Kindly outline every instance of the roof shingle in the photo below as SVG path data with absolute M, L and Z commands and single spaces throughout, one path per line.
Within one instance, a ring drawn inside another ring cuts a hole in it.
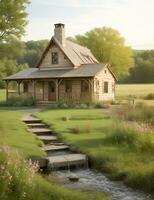
M 101 64 L 89 64 L 81 65 L 80 67 L 73 69 L 58 69 L 54 68 L 48 69 L 43 69 L 33 68 L 25 69 L 17 73 L 5 78 L 4 80 L 18 80 L 35 79 L 52 78 L 70 78 L 89 77 L 93 77 L 106 66 L 107 66 L 107 64 L 103 64 L 99 63 Z

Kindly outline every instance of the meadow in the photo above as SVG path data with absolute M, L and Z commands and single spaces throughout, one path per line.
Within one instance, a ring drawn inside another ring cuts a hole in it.
M 71 145 L 73 149 L 76 149 L 88 155 L 91 162 L 91 166 L 98 169 L 109 173 L 113 179 L 122 180 L 129 185 L 133 187 L 138 188 L 145 191 L 150 192 L 154 191 L 154 186 L 153 182 L 154 178 L 154 167 L 153 169 L 154 159 L 153 155 L 154 151 L 154 138 L 153 134 L 149 133 L 144 134 L 140 134 L 139 130 L 127 127 L 126 127 L 117 119 L 111 117 L 105 112 L 103 110 L 89 109 L 84 110 L 84 109 L 66 109 L 62 110 L 47 110 L 43 112 L 37 114 L 44 122 L 48 123 L 67 144 Z
M 143 97 L 151 93 L 154 93 L 154 84 L 117 84 L 116 87 L 116 97 L 118 98 L 122 97 L 126 97 L 130 95 L 133 95 L 139 98 Z
M 154 103 L 154 98 L 150 100 L 151 99 L 147 100 L 145 99 L 147 95 L 152 94 L 154 95 L 154 84 L 117 84 L 116 86 L 115 93 L 115 97 L 116 101 L 120 102 L 120 103 L 124 102 L 128 102 L 135 99 L 135 102 L 138 103 L 143 103 L 150 106 L 152 105 L 153 107 Z

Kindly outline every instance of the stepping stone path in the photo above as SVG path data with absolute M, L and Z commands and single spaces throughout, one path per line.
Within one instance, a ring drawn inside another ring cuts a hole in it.
M 44 144 L 43 148 L 42 149 L 46 152 L 47 156 L 48 157 L 44 158 L 48 160 L 47 164 L 48 163 L 46 167 L 49 169 L 54 170 L 62 168 L 69 169 L 73 167 L 79 167 L 87 166 L 87 159 L 86 155 L 77 153 L 72 151 L 69 146 L 64 144 L 65 143 L 61 143 L 56 135 L 54 135 L 54 132 L 49 128 L 47 124 L 43 123 L 42 120 L 38 119 L 39 118 L 33 117 L 30 113 L 22 118 L 22 121 L 27 124 L 28 128 L 27 130 L 37 135 L 37 136 Z

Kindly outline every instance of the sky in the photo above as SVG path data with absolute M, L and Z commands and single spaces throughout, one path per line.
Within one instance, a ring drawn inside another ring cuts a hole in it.
M 54 24 L 60 22 L 65 24 L 66 28 L 66 36 L 74 36 L 78 34 L 83 34 L 88 31 L 96 27 L 102 27 L 104 26 L 111 27 L 119 31 L 121 35 L 125 38 L 126 45 L 130 46 L 135 49 L 154 49 L 154 0 L 31 0 L 31 4 L 27 7 L 28 17 L 28 24 L 26 28 L 26 34 L 23 39 L 24 41 L 31 40 L 50 39 L 53 34 Z

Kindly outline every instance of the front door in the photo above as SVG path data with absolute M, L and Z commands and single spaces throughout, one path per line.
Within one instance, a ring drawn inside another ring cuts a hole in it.
M 48 83 L 48 100 L 51 101 L 56 101 L 56 85 L 54 81 L 52 81 Z

